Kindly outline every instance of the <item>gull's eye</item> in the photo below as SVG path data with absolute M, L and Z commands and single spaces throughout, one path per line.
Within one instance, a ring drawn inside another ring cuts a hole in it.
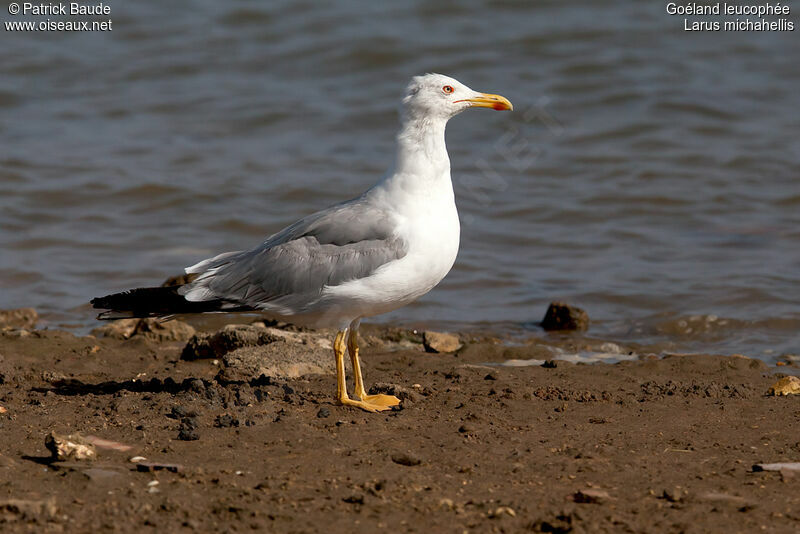
M 443 85 L 442 91 L 446 94 L 450 94 L 454 92 L 454 88 L 453 87 L 449 85 L 445 85 L 444 87 Z

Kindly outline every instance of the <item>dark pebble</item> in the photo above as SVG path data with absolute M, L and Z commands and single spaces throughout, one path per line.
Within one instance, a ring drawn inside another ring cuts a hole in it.
M 169 414 L 167 414 L 167 417 L 178 420 L 182 419 L 186 417 L 193 417 L 197 415 L 197 413 L 182 406 L 173 406 Z
M 240 423 L 238 419 L 229 414 L 224 414 L 217 417 L 214 422 L 215 427 L 222 428 L 227 428 L 235 426 L 238 427 Z
M 408 454 L 402 453 L 392 454 L 391 460 L 395 463 L 406 466 L 416 466 L 421 464 L 421 460 L 414 456 Z
M 589 325 L 589 316 L 583 309 L 569 305 L 563 302 L 552 302 L 549 306 L 545 316 L 541 323 L 542 328 L 548 331 L 567 330 L 586 330 Z
M 317 413 L 317 417 L 320 418 L 326 418 L 330 416 L 331 414 L 330 409 L 326 407 L 321 407 Z
M 199 440 L 199 434 L 196 429 L 181 428 L 178 435 L 178 440 L 189 441 Z
M 497 376 L 496 373 L 492 372 L 491 372 L 485 376 L 484 379 L 485 380 L 497 380 Z
M 342 499 L 343 501 L 344 502 L 352 504 L 364 504 L 364 496 L 362 495 L 352 495 Z
M 199 440 L 199 434 L 197 430 L 199 426 L 199 420 L 195 417 L 184 417 L 181 421 L 178 437 L 179 440 L 188 441 Z

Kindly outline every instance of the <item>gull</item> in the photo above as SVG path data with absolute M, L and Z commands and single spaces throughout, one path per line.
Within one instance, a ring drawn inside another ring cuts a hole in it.
M 336 400 L 339 404 L 377 413 L 400 404 L 400 399 L 391 395 L 367 395 L 362 378 L 357 340 L 361 320 L 402 307 L 427 293 L 447 275 L 456 260 L 460 237 L 460 226 L 450 174 L 450 162 L 445 143 L 445 130 L 448 119 L 469 108 L 513 109 L 511 102 L 503 96 L 475 91 L 454 79 L 437 73 L 413 77 L 402 101 L 401 123 L 394 167 L 372 187 L 359 196 L 303 218 L 271 236 L 251 250 L 223 253 L 186 268 L 186 273 L 197 277 L 181 286 L 139 288 L 92 299 L 93 307 L 106 310 L 97 319 L 116 319 L 126 317 L 164 317 L 187 313 L 257 311 L 269 318 L 283 320 L 295 324 L 338 329 L 333 344 L 337 378 Z M 348 351 L 354 373 L 354 398 L 348 397 L 344 364 L 344 353 Z

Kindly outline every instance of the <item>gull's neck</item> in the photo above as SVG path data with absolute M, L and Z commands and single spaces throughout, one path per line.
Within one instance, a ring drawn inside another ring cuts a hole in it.
M 397 137 L 397 149 L 395 175 L 404 175 L 413 176 L 425 180 L 434 180 L 449 179 L 450 162 L 445 143 L 445 130 L 447 119 L 443 118 L 405 114 L 402 127 Z

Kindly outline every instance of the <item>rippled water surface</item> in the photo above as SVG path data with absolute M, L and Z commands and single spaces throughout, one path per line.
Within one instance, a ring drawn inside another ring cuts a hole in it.
M 663 341 L 676 350 L 739 352 L 767 358 L 800 350 L 800 33 L 684 32 L 682 18 L 668 16 L 659 2 L 549 2 L 369 3 L 146 1 L 112 3 L 112 33 L 0 33 L 4 51 L 0 70 L 0 308 L 35 306 L 51 324 L 83 328 L 93 321 L 88 298 L 133 286 L 156 284 L 207 255 L 249 247 L 304 214 L 356 195 L 377 180 L 392 162 L 399 98 L 410 75 L 431 71 L 449 74 L 478 90 L 501 93 L 516 104 L 513 114 L 471 110 L 450 122 L 447 139 L 462 222 L 462 248 L 454 270 L 438 288 L 417 303 L 381 319 L 410 323 L 531 325 L 540 319 L 549 300 L 562 299 L 586 308 L 595 323 L 593 333 L 639 342 Z

